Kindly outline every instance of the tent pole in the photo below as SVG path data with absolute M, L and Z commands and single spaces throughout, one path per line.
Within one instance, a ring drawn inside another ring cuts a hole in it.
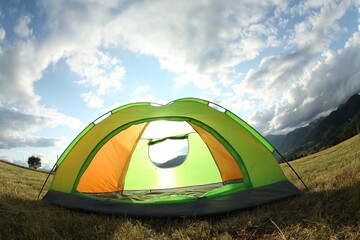
M 307 186 L 295 170 L 285 158 L 275 147 L 275 150 L 286 163 L 295 174 L 305 187 L 309 192 L 309 188 Z
M 41 188 L 39 193 L 37 197 L 37 200 L 39 200 L 41 194 L 43 189 L 45 186 L 48 180 L 48 179 L 55 168 L 56 166 L 56 162 L 53 167 L 50 171 L 48 175 L 47 174 L 47 179 L 46 177 L 44 184 L 43 182 L 42 188 Z

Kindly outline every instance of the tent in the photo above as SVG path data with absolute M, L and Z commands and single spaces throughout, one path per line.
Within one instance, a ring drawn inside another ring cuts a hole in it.
M 211 102 L 195 98 L 183 98 L 164 105 L 148 103 L 133 103 L 119 107 L 105 114 L 87 126 L 71 143 L 59 158 L 54 167 L 56 170 L 49 189 L 43 199 L 47 202 L 69 208 L 108 214 L 134 216 L 191 216 L 221 213 L 248 207 L 298 194 L 300 190 L 287 180 L 274 156 L 275 148 L 255 130 L 244 121 L 231 112 Z

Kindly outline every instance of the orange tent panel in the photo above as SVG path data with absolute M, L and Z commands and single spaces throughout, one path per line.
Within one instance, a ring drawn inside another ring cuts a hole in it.
M 191 125 L 200 136 L 207 145 L 217 165 L 221 175 L 223 182 L 237 179 L 242 179 L 243 175 L 241 172 L 239 167 L 234 159 L 231 155 L 219 141 L 212 135 L 207 131 L 195 125 L 190 123 Z
M 133 125 L 127 129 L 122 131 L 111 139 L 99 150 L 82 176 L 79 182 L 77 189 L 78 191 L 90 193 L 111 192 L 122 190 L 124 186 L 124 181 L 131 156 L 136 144 L 145 128 L 147 123 Z

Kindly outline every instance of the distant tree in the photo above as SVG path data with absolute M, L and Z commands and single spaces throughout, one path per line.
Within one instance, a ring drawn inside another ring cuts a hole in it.
M 36 156 L 30 156 L 28 159 L 27 164 L 28 162 L 29 168 L 38 169 L 40 166 L 41 168 L 41 161 L 40 157 Z

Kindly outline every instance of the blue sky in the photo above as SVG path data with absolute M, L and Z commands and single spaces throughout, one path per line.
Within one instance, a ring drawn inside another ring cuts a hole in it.
M 196 1 L 174 1 L 162 0 L 144 1 L 92 0 L 24 1 L 0 1 L 0 158 L 16 163 L 25 162 L 30 155 L 40 155 L 46 167 L 53 165 L 57 158 L 76 135 L 89 123 L 105 112 L 126 103 L 141 101 L 164 103 L 183 97 L 197 97 L 213 101 L 234 112 L 264 134 L 281 133 L 305 125 L 319 116 L 327 114 L 354 94 L 360 93 L 360 1 L 285 1 L 281 0 L 267 1 L 218 1 L 214 0 Z

